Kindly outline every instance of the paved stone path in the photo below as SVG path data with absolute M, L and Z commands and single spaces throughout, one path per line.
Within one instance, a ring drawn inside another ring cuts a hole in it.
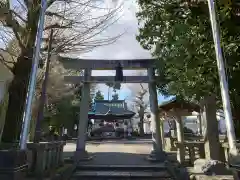
M 97 141 L 90 141 L 87 143 L 86 150 L 94 156 L 93 160 L 86 162 L 87 164 L 104 165 L 122 165 L 126 164 L 131 165 L 145 165 L 152 164 L 144 158 L 151 152 L 152 145 L 151 140 L 147 140 L 141 139 L 138 140 L 119 140 Z M 72 156 L 76 148 L 76 143 L 69 143 L 64 147 L 65 156 Z
M 72 176 L 72 180 L 79 180 L 77 179 L 90 180 L 129 180 L 135 179 L 142 180 L 172 180 L 171 176 L 163 162 L 157 163 L 152 163 L 146 159 L 152 148 L 152 144 L 151 140 L 145 139 L 138 139 L 136 140 L 116 140 L 94 141 L 89 141 L 87 144 L 86 149 L 92 156 L 93 154 L 93 159 L 89 161 L 81 161 L 78 166 L 77 170 Z M 72 156 L 76 148 L 76 143 L 69 143 L 65 146 L 64 151 L 68 156 Z

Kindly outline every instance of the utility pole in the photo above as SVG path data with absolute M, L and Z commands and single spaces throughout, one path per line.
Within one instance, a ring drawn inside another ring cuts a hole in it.
M 35 91 L 37 75 L 38 66 L 39 62 L 39 58 L 41 47 L 43 31 L 44 31 L 44 22 L 45 14 L 47 7 L 47 0 L 41 0 L 41 9 L 39 18 L 39 22 L 37 32 L 36 44 L 35 51 L 32 64 L 32 70 L 30 75 L 30 79 L 28 89 L 27 97 L 26 102 L 26 106 L 24 112 L 22 129 L 20 137 L 20 149 L 22 150 L 26 150 L 27 141 L 28 137 L 29 129 L 31 118 L 32 103 Z
M 51 53 L 52 49 L 53 35 L 53 29 L 51 29 L 49 39 L 47 55 L 46 63 L 46 67 L 44 75 L 44 80 L 42 84 L 42 89 L 40 99 L 40 103 L 38 109 L 38 113 L 36 122 L 34 138 L 34 143 L 38 143 L 40 141 L 41 135 L 41 121 L 43 120 L 44 108 L 46 96 L 47 86 L 49 74 L 50 65 Z
M 216 13 L 214 0 L 208 0 L 208 5 L 212 30 L 216 56 L 218 69 L 220 83 L 221 93 L 225 118 L 227 132 L 229 145 L 229 151 L 230 155 L 235 156 L 237 155 L 236 140 L 233 121 L 232 119 L 232 115 L 230 103 L 229 91 L 228 84 L 226 78 L 226 74 L 224 64 L 222 51 L 221 46 L 220 36 L 219 29 L 216 16 Z

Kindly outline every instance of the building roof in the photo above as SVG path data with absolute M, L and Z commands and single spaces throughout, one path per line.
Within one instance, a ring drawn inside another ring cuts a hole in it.
M 98 113 L 102 114 L 100 113 L 106 114 L 109 110 L 113 113 L 116 114 L 120 114 L 125 112 L 126 108 L 124 104 L 124 101 L 95 101 L 95 110 L 94 108 L 95 113 Z
M 96 100 L 94 104 L 95 104 L 92 112 L 89 112 L 89 116 L 92 117 L 93 120 L 95 116 L 96 119 L 102 118 L 111 119 L 127 119 L 131 118 L 136 114 L 133 112 L 128 110 L 125 104 L 125 101 L 123 100 L 115 100 L 111 101 L 105 100 Z
M 173 109 L 177 109 L 186 110 L 190 112 L 197 111 L 195 112 L 199 112 L 200 111 L 200 107 L 199 105 L 195 103 L 189 102 L 175 98 L 171 100 L 163 103 L 160 106 L 159 104 L 159 109 L 163 111 L 169 111 Z

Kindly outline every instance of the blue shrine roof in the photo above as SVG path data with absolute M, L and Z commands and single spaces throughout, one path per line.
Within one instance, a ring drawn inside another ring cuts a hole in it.
M 106 100 L 96 100 L 94 103 L 93 109 L 88 114 L 89 118 L 94 119 L 107 119 L 111 120 L 118 119 L 128 119 L 132 118 L 135 114 L 133 111 L 129 111 L 127 108 L 126 102 L 123 100 L 114 100 L 110 101 Z

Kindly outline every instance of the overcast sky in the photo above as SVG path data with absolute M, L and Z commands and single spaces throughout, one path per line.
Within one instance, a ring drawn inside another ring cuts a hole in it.
M 138 25 L 136 17 L 137 7 L 137 3 L 133 0 L 125 0 L 123 6 L 123 10 L 119 13 L 121 13 L 121 17 L 115 24 L 108 28 L 106 32 L 101 35 L 106 36 L 106 35 L 111 36 L 115 36 L 123 32 L 125 32 L 115 43 L 110 45 L 98 48 L 91 52 L 86 54 L 83 54 L 79 57 L 93 59 L 93 58 L 100 59 L 136 59 L 151 58 L 151 54 L 147 51 L 142 48 L 136 39 L 136 36 L 138 32 Z M 122 84 L 122 88 L 119 92 L 121 99 L 128 99 L 132 97 L 140 87 L 138 84 Z M 103 84 L 99 84 L 99 88 L 104 93 L 106 100 L 108 95 L 108 87 Z M 105 0 L 105 3 L 108 3 L 113 6 L 117 4 L 119 5 L 121 2 L 117 0 Z M 104 75 L 112 75 L 116 74 L 112 71 L 101 71 L 101 74 L 104 73 Z M 129 71 L 124 71 L 125 75 L 135 74 L 137 72 Z M 94 71 L 92 75 L 96 75 L 100 73 L 99 71 Z
M 138 22 L 136 18 L 136 13 L 138 8 L 135 0 L 95 0 L 98 4 L 103 2 L 104 6 L 111 7 L 118 7 L 121 3 L 123 6 L 121 12 L 119 12 L 120 19 L 116 23 L 112 25 L 99 36 L 106 37 L 113 37 L 122 33 L 125 32 L 115 43 L 107 46 L 101 47 L 95 49 L 91 52 L 79 55 L 79 54 L 76 55 L 82 58 L 93 59 L 110 59 L 108 60 L 115 59 L 142 59 L 151 58 L 151 54 L 147 51 L 142 48 L 136 39 L 136 35 L 138 34 Z M 120 99 L 129 99 L 133 98 L 140 87 L 139 84 L 122 84 L 121 89 L 119 92 Z M 108 97 L 108 87 L 103 84 L 99 84 L 99 88 L 104 94 L 106 100 Z M 113 75 L 116 73 L 113 71 L 102 71 L 101 70 L 101 74 L 108 75 Z M 139 74 L 135 71 L 124 71 L 124 75 L 128 75 Z M 95 70 L 92 75 L 98 75 L 100 72 Z M 162 101 L 163 97 L 159 95 L 159 100 Z M 13 0 L 13 4 L 15 4 L 16 0 Z M 101 13 L 96 11 L 95 13 Z M 146 83 L 144 87 L 147 87 Z

